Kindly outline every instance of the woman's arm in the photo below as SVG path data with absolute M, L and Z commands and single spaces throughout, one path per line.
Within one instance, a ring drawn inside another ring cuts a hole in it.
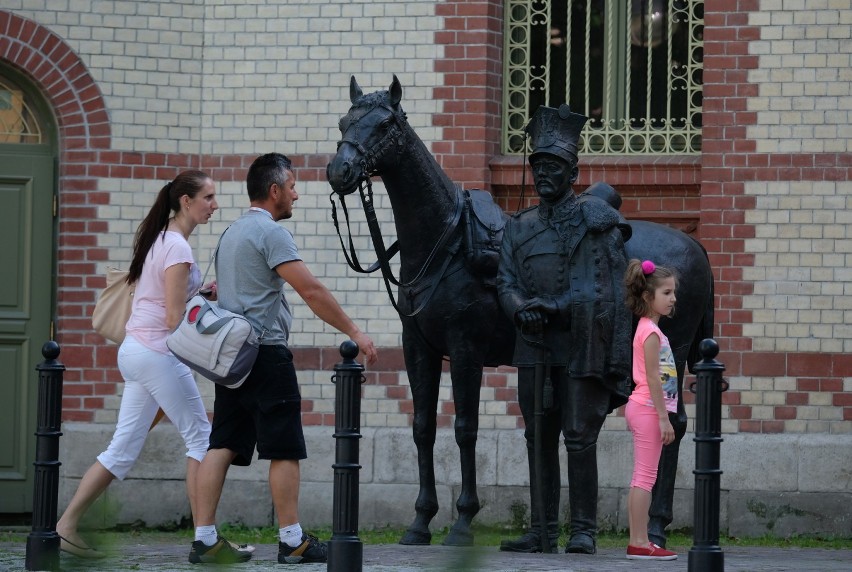
M 170 332 L 175 330 L 179 324 L 185 311 L 186 305 L 186 292 L 189 279 L 190 263 L 179 263 L 168 267 L 165 271 L 165 287 L 166 327 Z
M 674 441 L 674 431 L 669 419 L 668 413 L 665 406 L 659 369 L 660 339 L 656 333 L 651 333 L 646 339 L 643 345 L 645 361 L 646 376 L 649 390 L 653 404 L 657 412 L 659 418 L 660 430 L 663 443 L 665 446 Z

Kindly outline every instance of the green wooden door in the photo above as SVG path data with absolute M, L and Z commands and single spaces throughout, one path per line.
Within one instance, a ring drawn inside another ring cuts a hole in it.
M 24 513 L 32 511 L 35 450 L 36 412 L 38 392 L 38 374 L 34 367 L 43 360 L 40 348 L 50 338 L 54 288 L 53 263 L 54 240 L 53 205 L 55 181 L 53 156 L 48 145 L 20 145 L 0 144 L 0 399 L 0 513 Z

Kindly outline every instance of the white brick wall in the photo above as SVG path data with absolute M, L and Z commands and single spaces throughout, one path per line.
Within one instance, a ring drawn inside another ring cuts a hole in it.
M 752 338 L 754 351 L 773 351 L 847 353 L 852 351 L 852 263 L 852 235 L 849 230 L 852 222 L 852 182 L 808 182 L 753 182 L 745 185 L 745 193 L 756 197 L 756 209 L 745 212 L 746 222 L 755 225 L 755 238 L 746 240 L 746 251 L 755 254 L 755 266 L 744 268 L 744 280 L 754 283 L 754 293 L 743 298 L 744 309 L 753 310 L 753 323 L 744 325 L 743 335 Z
M 755 351 L 852 352 L 852 305 L 849 301 L 852 288 L 852 236 L 848 230 L 852 219 L 852 183 L 847 181 L 803 182 L 752 182 L 745 185 L 745 194 L 757 197 L 756 208 L 746 212 L 746 222 L 755 225 L 755 237 L 746 241 L 746 251 L 756 255 L 754 268 L 744 268 L 744 279 L 754 283 L 754 294 L 744 298 L 744 308 L 753 311 L 754 323 L 744 325 L 744 336 L 752 338 Z M 759 95 L 749 100 L 749 109 L 757 112 L 757 125 L 748 128 L 748 137 L 756 140 L 758 153 L 848 153 L 852 148 L 852 31 L 852 8 L 848 1 L 818 0 L 806 3 L 763 0 L 759 12 L 750 13 L 750 24 L 761 26 L 761 39 L 750 43 L 750 52 L 759 56 L 758 69 L 750 71 L 749 80 L 759 86 Z
M 434 34 L 443 24 L 435 15 L 434 1 L 411 1 L 283 0 L 279 1 L 221 0 L 116 1 L 94 0 L 6 0 L 2 7 L 44 25 L 65 39 L 85 64 L 102 91 L 110 116 L 114 149 L 123 150 L 212 154 L 263 153 L 273 144 L 292 154 L 332 153 L 338 137 L 337 122 L 349 107 L 348 89 L 350 74 L 355 74 L 365 91 L 388 87 L 395 72 L 405 87 L 405 102 L 412 124 L 426 142 L 433 140 L 439 132 L 431 128 L 431 115 L 437 108 L 430 91 L 442 81 L 432 62 L 442 54 L 442 47 L 434 44 Z
M 749 109 L 757 113 L 757 125 L 749 128 L 748 137 L 757 141 L 757 151 L 768 153 L 842 153 L 851 151 L 849 129 L 852 122 L 852 6 L 845 0 L 810 0 L 806 2 L 762 0 L 759 11 L 750 13 L 749 24 L 761 26 L 761 39 L 749 42 L 750 53 L 759 56 L 758 69 L 750 71 L 748 80 L 760 86 L 759 96 L 749 100 Z
M 429 115 L 435 108 L 431 101 L 431 88 L 439 84 L 439 77 L 432 72 L 434 59 L 440 55 L 440 47 L 434 45 L 433 35 L 440 25 L 431 2 L 289 2 L 273 3 L 237 2 L 208 2 L 203 68 L 204 104 L 202 118 L 202 153 L 262 153 L 270 142 L 281 142 L 296 154 L 331 153 L 338 138 L 337 121 L 349 107 L 348 89 L 350 75 L 354 73 L 366 90 L 386 88 L 395 72 L 407 87 L 404 99 L 417 114 L 412 120 L 414 127 L 431 125 Z M 430 102 L 423 107 L 420 100 Z
M 388 88 L 395 73 L 404 86 L 403 106 L 418 135 L 429 145 L 440 137 L 440 129 L 432 127 L 432 116 L 441 105 L 432 99 L 432 89 L 443 81 L 432 65 L 443 49 L 434 43 L 434 33 L 443 26 L 431 1 L 283 0 L 279 1 L 221 0 L 116 1 L 94 0 L 6 0 L 3 7 L 54 30 L 76 51 L 101 89 L 110 117 L 113 150 L 199 154 L 260 154 L 275 150 L 289 155 L 333 153 L 339 136 L 338 119 L 348 111 L 350 74 L 354 74 L 365 92 Z M 347 312 L 382 346 L 399 346 L 401 327 L 378 275 L 359 276 L 347 268 L 330 218 L 329 187 L 323 182 L 298 183 L 300 197 L 293 219 L 287 222 L 309 267 L 337 296 Z M 99 189 L 111 191 L 111 205 L 99 208 L 99 218 L 110 221 L 110 233 L 99 237 L 100 244 L 110 248 L 110 265 L 126 266 L 135 230 L 164 181 L 101 180 Z M 247 206 L 244 185 L 223 182 L 217 189 L 221 209 L 210 225 L 198 229 L 192 241 L 203 273 L 218 234 Z M 296 322 L 291 343 L 301 346 L 338 346 L 343 337 L 315 318 L 294 294 Z M 389 245 L 395 235 L 389 205 L 378 184 L 376 204 Z M 362 238 L 359 256 L 365 263 L 375 260 L 368 239 Z M 355 224 L 352 231 L 367 238 L 366 224 Z M 354 196 L 347 204 L 357 212 L 361 206 Z M 355 212 L 356 220 L 363 221 L 363 214 Z

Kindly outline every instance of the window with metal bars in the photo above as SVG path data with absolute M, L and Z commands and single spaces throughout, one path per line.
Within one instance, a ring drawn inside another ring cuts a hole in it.
M 611 155 L 668 154 L 695 154 L 700 153 L 703 55 L 703 1 L 687 0 L 506 0 L 506 32 L 505 36 L 503 149 L 506 154 L 524 153 L 524 127 L 539 105 L 555 107 L 567 102 L 573 110 L 590 117 L 580 140 L 580 153 Z

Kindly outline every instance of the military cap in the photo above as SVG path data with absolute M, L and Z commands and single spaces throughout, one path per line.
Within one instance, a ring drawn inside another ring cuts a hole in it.
M 567 104 L 562 104 L 558 109 L 544 106 L 540 106 L 536 111 L 525 129 L 530 137 L 532 152 L 529 159 L 530 164 L 537 155 L 547 153 L 564 159 L 570 162 L 576 163 L 578 143 L 581 131 L 588 118 L 583 115 L 572 112 Z

